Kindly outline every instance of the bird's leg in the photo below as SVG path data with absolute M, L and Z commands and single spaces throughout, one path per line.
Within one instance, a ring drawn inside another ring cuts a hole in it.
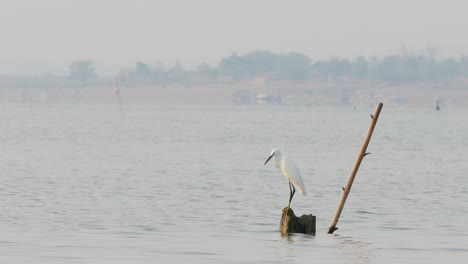
M 295 193 L 295 191 L 296 191 L 294 186 L 289 182 L 290 190 L 290 197 L 289 201 L 288 208 L 290 208 L 290 204 L 293 197 Z M 291 189 L 292 186 L 292 191 Z
M 295 188 L 293 187 L 292 186 L 290 182 L 287 183 L 289 183 L 290 193 L 290 197 L 288 205 L 288 210 L 290 208 L 290 204 L 292 199 L 293 193 L 292 188 Z
M 293 190 L 292 195 L 290 199 L 290 203 L 292 199 L 295 194 L 296 191 L 294 186 L 292 185 Z

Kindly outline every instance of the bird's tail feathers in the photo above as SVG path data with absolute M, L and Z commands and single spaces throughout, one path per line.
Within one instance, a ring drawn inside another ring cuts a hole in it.
M 298 188 L 297 189 L 301 195 L 305 196 L 307 192 L 306 191 L 305 187 L 298 186 L 300 187 Z

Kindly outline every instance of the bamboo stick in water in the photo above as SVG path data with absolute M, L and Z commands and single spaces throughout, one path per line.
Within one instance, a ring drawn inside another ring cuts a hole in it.
M 337 207 L 334 215 L 329 226 L 328 231 L 329 234 L 333 234 L 334 231 L 338 229 L 336 226 L 348 195 L 351 189 L 352 184 L 356 175 L 363 158 L 367 155 L 366 150 L 371 138 L 374 128 L 376 124 L 382 108 L 384 104 L 379 103 L 375 111 L 374 115 L 371 115 L 371 123 L 368 129 L 368 131 L 361 148 L 358 154 L 357 159 L 352 170 L 345 187 L 344 186 L 341 198 Z

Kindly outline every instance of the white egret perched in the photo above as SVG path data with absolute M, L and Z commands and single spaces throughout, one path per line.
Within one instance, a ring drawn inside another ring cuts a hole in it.
M 297 168 L 292 160 L 288 159 L 287 155 L 281 153 L 280 149 L 273 149 L 269 157 L 264 164 L 265 166 L 271 158 L 274 157 L 274 164 L 282 173 L 289 183 L 290 191 L 290 199 L 289 197 L 288 209 L 290 206 L 290 204 L 293 197 L 297 188 L 301 195 L 306 195 L 306 190 L 301 176 Z

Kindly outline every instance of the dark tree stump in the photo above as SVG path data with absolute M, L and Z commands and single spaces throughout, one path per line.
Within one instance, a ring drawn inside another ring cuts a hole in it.
M 282 211 L 282 216 L 279 231 L 284 234 L 291 233 L 298 233 L 311 234 L 315 235 L 316 231 L 316 217 L 312 215 L 302 215 L 301 217 L 297 217 L 294 212 L 291 208 L 285 207 Z

